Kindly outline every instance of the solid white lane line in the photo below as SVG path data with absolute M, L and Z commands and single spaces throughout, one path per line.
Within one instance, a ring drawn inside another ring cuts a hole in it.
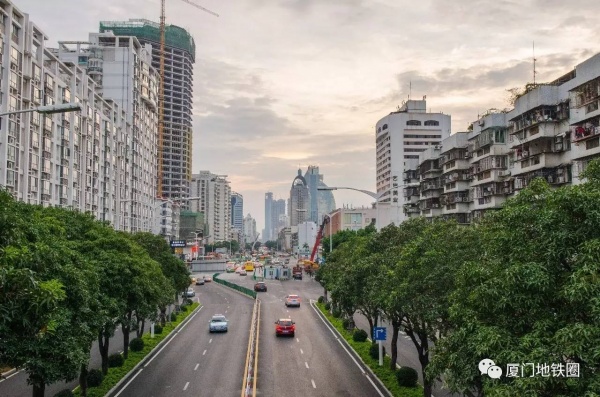
M 142 371 L 144 369 L 140 369 L 125 385 L 115 396 L 116 397 L 118 397 L 133 381 Z
M 303 354 L 303 350 L 301 348 L 300 350 L 301 354 Z
M 168 345 L 178 334 L 179 333 L 175 333 L 172 338 L 168 341 L 167 342 L 144 366 L 145 369 Z M 202 306 L 190 319 L 178 332 L 182 330 L 186 325 L 190 323 L 193 318 L 194 317 L 202 310 L 204 306 Z
M 199 363 L 197 363 L 194 369 L 195 372 L 198 368 L 199 366 Z
M 211 338 L 209 341 L 209 345 L 212 341 L 212 340 Z
M 316 388 L 316 385 L 313 379 L 311 379 L 311 381 L 313 388 L 317 389 Z
M 189 386 L 189 382 L 187 382 L 184 387 L 183 390 L 185 391 L 188 387 Z
M 307 361 L 306 363 L 305 361 L 305 365 L 308 370 L 309 368 Z
M 205 355 L 207 351 L 208 350 L 204 350 L 203 355 Z

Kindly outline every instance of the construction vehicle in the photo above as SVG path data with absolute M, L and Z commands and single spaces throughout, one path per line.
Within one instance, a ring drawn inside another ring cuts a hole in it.
M 312 250 L 312 251 L 309 262 L 314 263 L 315 256 L 322 239 L 325 225 L 329 222 L 329 217 L 324 217 L 323 221 L 320 226 L 319 230 L 316 237 L 315 244 Z M 318 264 L 317 267 L 318 269 Z
M 292 277 L 295 279 L 302 280 L 303 274 L 303 269 L 299 262 L 297 265 L 292 268 Z

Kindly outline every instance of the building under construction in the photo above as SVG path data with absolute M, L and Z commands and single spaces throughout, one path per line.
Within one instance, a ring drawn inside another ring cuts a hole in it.
M 175 200 L 189 197 L 190 193 L 192 158 L 192 111 L 193 89 L 193 65 L 195 61 L 195 43 L 192 37 L 185 29 L 172 25 L 165 25 L 165 61 L 164 84 L 164 126 L 162 140 L 162 168 L 157 175 L 162 175 L 162 196 Z M 116 36 L 135 36 L 141 44 L 152 44 L 152 64 L 158 71 L 160 66 L 160 24 L 151 21 L 142 19 L 131 19 L 127 21 L 104 21 L 100 23 L 100 32 L 112 31 Z M 184 201 L 182 206 L 186 207 L 188 203 Z

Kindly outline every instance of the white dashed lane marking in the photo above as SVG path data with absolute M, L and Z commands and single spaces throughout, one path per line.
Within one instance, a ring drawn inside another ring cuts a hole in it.
M 183 389 L 184 391 L 187 390 L 188 386 L 189 386 L 189 382 L 187 382 L 184 387 Z
M 203 355 L 205 355 L 207 351 L 208 350 L 204 350 Z
M 194 369 L 195 372 L 198 368 L 199 366 L 199 363 L 197 363 Z
M 309 368 L 309 366 L 307 362 L 305 362 L 305 365 L 308 370 Z
M 316 385 L 313 379 L 311 379 L 311 381 L 313 388 L 317 389 L 316 388 Z

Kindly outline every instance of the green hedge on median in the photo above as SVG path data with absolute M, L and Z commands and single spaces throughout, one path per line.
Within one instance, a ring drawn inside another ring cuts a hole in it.
M 384 356 L 384 365 L 380 367 L 378 359 L 373 359 L 369 353 L 371 342 L 367 341 L 363 342 L 358 342 L 353 340 L 353 331 L 346 330 L 343 326 L 343 319 L 333 317 L 329 311 L 325 309 L 325 304 L 321 303 L 315 303 L 319 309 L 327 318 L 330 322 L 344 338 L 347 342 L 359 356 L 370 368 L 392 394 L 396 397 L 423 397 L 423 388 L 419 386 L 415 388 L 399 387 L 395 373 L 397 372 L 390 369 L 391 361 L 389 356 Z
M 170 334 L 175 328 L 178 325 L 194 311 L 200 304 L 196 302 L 189 306 L 191 310 L 177 314 L 176 321 L 166 323 L 162 334 L 155 334 L 154 338 L 150 338 L 150 333 L 145 333 L 141 338 L 144 342 L 144 347 L 142 351 L 136 352 L 129 350 L 128 358 L 124 362 L 123 366 L 109 369 L 107 374 L 99 387 L 92 387 L 88 388 L 88 397 L 102 397 L 135 367 L 141 361 L 149 354 L 151 350 Z M 78 386 L 74 391 L 74 396 L 78 397 L 82 396 Z

